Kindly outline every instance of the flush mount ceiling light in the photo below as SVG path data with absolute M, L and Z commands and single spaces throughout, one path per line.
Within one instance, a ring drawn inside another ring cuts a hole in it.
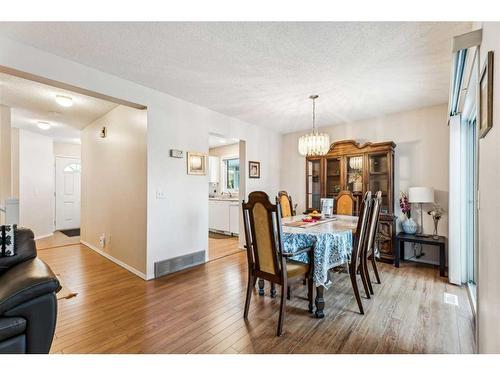
M 311 99 L 313 104 L 312 105 L 313 112 L 312 121 L 312 132 L 300 137 L 298 143 L 298 150 L 300 154 L 307 157 L 314 156 L 321 156 L 327 154 L 330 146 L 330 142 L 328 134 L 318 132 L 315 127 L 315 100 L 320 96 L 316 95 L 312 95 L 308 98 Z
M 50 123 L 43 121 L 38 121 L 37 124 L 38 128 L 43 129 L 41 130 L 46 130 L 50 129 L 51 126 Z
M 73 99 L 71 97 L 60 95 L 56 95 L 56 97 L 55 99 L 58 104 L 63 107 L 71 107 L 73 103 Z

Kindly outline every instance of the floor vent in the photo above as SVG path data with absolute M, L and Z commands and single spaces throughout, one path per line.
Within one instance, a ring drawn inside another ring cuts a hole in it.
M 458 301 L 458 297 L 456 295 L 447 293 L 445 291 L 444 296 L 444 303 L 452 305 L 456 305 L 457 306 L 459 305 Z
M 204 250 L 197 252 L 161 261 L 155 263 L 155 278 L 159 277 L 182 270 L 188 268 L 201 264 L 205 262 L 205 252 Z

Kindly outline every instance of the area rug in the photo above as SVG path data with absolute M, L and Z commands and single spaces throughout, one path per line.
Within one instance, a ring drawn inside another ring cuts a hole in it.
M 77 229 L 60 230 L 60 232 L 61 232 L 67 236 L 70 237 L 80 236 L 80 228 L 75 228 Z
M 58 300 L 65 299 L 69 299 L 77 296 L 78 293 L 71 291 L 66 285 L 62 278 L 59 274 L 55 274 L 58 279 L 61 286 L 61 289 L 57 292 L 56 296 Z

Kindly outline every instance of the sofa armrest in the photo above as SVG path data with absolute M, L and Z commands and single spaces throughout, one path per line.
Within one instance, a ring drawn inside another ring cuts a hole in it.
M 1 275 L 8 270 L 13 267 L 17 264 L 24 262 L 29 259 L 35 258 L 37 254 L 36 246 L 33 233 L 30 229 L 24 228 L 17 228 L 15 235 L 15 241 L 16 255 L 7 257 L 0 257 L 0 275 Z
M 0 315 L 23 303 L 43 295 L 59 291 L 60 287 L 59 281 L 50 268 L 44 262 L 37 258 L 34 258 L 16 265 L 8 270 L 0 276 Z

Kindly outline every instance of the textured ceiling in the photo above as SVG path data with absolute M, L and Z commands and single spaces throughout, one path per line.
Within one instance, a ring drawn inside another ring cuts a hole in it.
M 406 22 L 350 23 L 329 22 L 323 23 L 265 23 L 261 22 L 247 23 L 126 23 L 0 23 L 0 34 L 38 48 L 187 100 L 248 122 L 272 128 L 284 133 L 309 128 L 311 120 L 309 94 L 316 93 L 320 95 L 317 105 L 319 126 L 331 125 L 447 102 L 448 96 L 452 37 L 471 30 L 471 23 L 410 23 Z
M 11 121 L 13 127 L 27 129 L 53 138 L 58 141 L 75 142 L 80 138 L 80 130 L 115 107 L 117 104 L 56 88 L 43 84 L 12 76 L 0 72 L 0 103 L 11 108 Z M 73 105 L 69 107 L 60 107 L 55 100 L 56 95 L 70 96 L 73 100 Z M 37 127 L 38 120 L 48 122 L 52 125 L 49 130 L 42 130 Z

